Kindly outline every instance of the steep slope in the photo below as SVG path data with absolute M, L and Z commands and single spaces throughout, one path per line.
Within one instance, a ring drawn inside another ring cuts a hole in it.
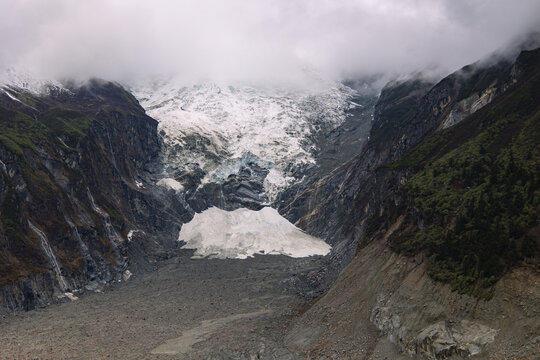
M 374 214 L 383 198 L 392 194 L 396 185 L 405 181 L 406 172 L 397 176 L 386 176 L 384 172 L 376 171 L 381 165 L 397 160 L 426 136 L 443 128 L 450 118 L 457 119 L 456 114 L 471 113 L 495 99 L 514 85 L 521 71 L 519 63 L 503 60 L 489 66 L 478 64 L 468 66 L 442 80 L 434 85 L 420 79 L 413 79 L 398 83 L 390 83 L 382 92 L 375 109 L 375 118 L 369 141 L 358 156 L 335 170 L 327 176 L 305 187 L 294 196 L 282 202 L 279 211 L 300 227 L 326 240 L 335 247 L 335 257 L 330 266 L 344 266 L 354 255 L 358 244 L 365 234 L 367 224 L 366 220 Z M 380 189 L 387 189 L 386 193 Z
M 464 292 L 473 292 L 478 279 L 482 280 L 483 286 L 488 287 L 510 268 L 525 257 L 532 258 L 536 256 L 538 236 L 538 215 L 540 203 L 540 152 L 538 148 L 540 111 L 540 69 L 538 65 L 539 55 L 534 53 L 523 53 L 517 61 L 523 76 L 513 88 L 485 108 L 477 112 L 458 125 L 432 135 L 391 167 L 416 172 L 402 189 L 408 199 L 408 209 L 400 215 L 406 215 L 406 219 L 389 240 L 393 248 L 398 251 L 414 254 L 427 250 L 427 254 L 434 258 L 429 262 L 430 274 L 439 280 L 451 282 L 454 289 Z M 421 218 L 421 226 L 416 222 Z
M 2 220 L 0 227 L 0 286 L 2 290 L 1 302 L 10 309 L 29 309 L 49 303 L 75 291 L 98 290 L 109 281 L 121 279 L 127 267 L 147 266 L 145 258 L 160 247 L 144 239 L 147 233 L 162 241 L 172 241 L 182 221 L 191 218 L 181 205 L 159 199 L 145 188 L 147 183 L 154 183 L 146 165 L 157 159 L 159 148 L 156 122 L 146 115 L 133 96 L 117 85 L 95 80 L 81 87 L 51 87 L 45 94 L 40 95 L 15 87 L 2 87 L 0 93 L 0 212 Z
M 312 187 L 286 209 L 291 217 L 307 206 L 312 211 L 298 220 L 299 224 L 316 234 L 326 234 L 337 245 L 357 254 L 332 288 L 303 315 L 289 336 L 290 346 L 299 346 L 317 356 L 336 356 L 356 358 L 400 357 L 396 351 L 428 358 L 440 358 L 477 355 L 481 358 L 533 358 L 538 353 L 539 313 L 538 303 L 540 275 L 538 271 L 539 151 L 538 119 L 540 108 L 540 49 L 522 52 L 514 63 L 501 62 L 489 67 L 470 66 L 444 79 L 418 98 L 420 85 L 412 82 L 385 89 L 377 106 L 370 142 L 361 155 Z M 416 99 L 416 105 L 407 109 L 407 99 Z M 335 259 L 346 257 L 346 252 L 335 254 Z

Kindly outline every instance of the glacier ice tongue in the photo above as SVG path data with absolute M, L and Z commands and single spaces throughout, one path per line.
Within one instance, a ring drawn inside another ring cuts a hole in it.
M 200 213 L 196 213 L 192 220 L 182 226 L 178 240 L 186 242 L 184 249 L 196 249 L 194 257 L 231 258 L 244 259 L 255 254 L 280 254 L 295 257 L 305 257 L 315 255 L 326 255 L 332 247 L 320 239 L 307 234 L 296 227 L 283 217 L 274 209 L 270 207 L 265 207 L 258 211 L 243 208 L 232 211 L 227 211 L 212 207 Z

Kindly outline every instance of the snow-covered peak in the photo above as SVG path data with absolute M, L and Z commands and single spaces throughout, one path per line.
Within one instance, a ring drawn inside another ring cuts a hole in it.
M 26 71 L 16 70 L 13 68 L 9 68 L 0 73 L 0 87 L 9 87 L 39 95 L 50 95 L 52 91 L 58 92 L 59 91 L 69 91 L 60 81 L 44 78 Z
M 165 140 L 164 160 L 172 169 L 181 167 L 188 163 L 197 163 L 207 174 L 205 181 L 219 181 L 236 172 L 244 162 L 254 162 L 270 171 L 266 181 L 266 190 L 270 197 L 294 180 L 295 169 L 314 162 L 313 154 L 315 150 L 314 137 L 318 132 L 335 128 L 345 120 L 347 110 L 357 105 L 351 101 L 355 91 L 339 83 L 322 83 L 312 89 L 295 89 L 246 86 L 226 86 L 211 84 L 179 86 L 172 80 L 146 86 L 131 87 L 133 92 L 149 115 L 159 120 L 159 130 Z

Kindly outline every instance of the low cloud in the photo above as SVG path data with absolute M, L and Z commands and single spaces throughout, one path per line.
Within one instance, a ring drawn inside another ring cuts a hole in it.
M 49 78 L 71 78 L 82 79 L 93 76 L 114 80 L 129 81 L 155 75 L 173 75 L 190 82 L 203 80 L 220 81 L 263 81 L 301 82 L 307 73 L 335 79 L 382 74 L 400 74 L 426 70 L 436 73 L 446 73 L 486 56 L 495 50 L 509 46 L 527 33 L 539 29 L 540 2 L 536 0 L 340 0 L 193 0 L 133 1 L 111 0 L 0 0 L 1 7 L 0 18 L 0 67 L 22 69 Z

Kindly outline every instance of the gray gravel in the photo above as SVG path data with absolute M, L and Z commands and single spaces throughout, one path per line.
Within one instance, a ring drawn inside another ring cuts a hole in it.
M 301 357 L 283 344 L 288 324 L 306 302 L 291 286 L 292 279 L 318 269 L 322 260 L 318 257 L 294 259 L 283 256 L 259 256 L 246 260 L 190 259 L 189 254 L 183 254 L 161 262 L 156 272 L 139 276 L 135 275 L 126 283 L 120 284 L 103 293 L 93 293 L 82 297 L 77 301 L 60 304 L 29 312 L 2 316 L 0 323 L 0 359 L 293 359 Z

